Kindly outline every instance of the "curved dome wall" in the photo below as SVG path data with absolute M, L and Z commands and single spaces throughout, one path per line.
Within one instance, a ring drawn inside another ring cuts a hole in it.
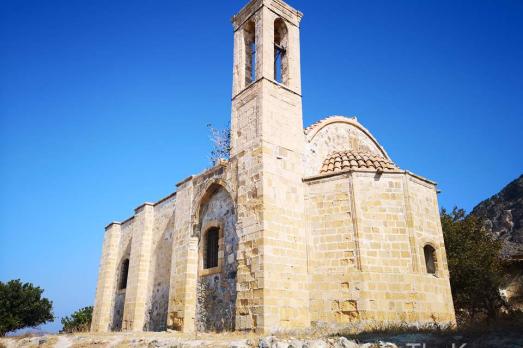
M 349 118 L 341 116 L 331 116 L 320 121 L 310 126 L 305 129 L 306 138 L 305 153 L 305 177 L 319 175 L 324 161 L 331 153 L 338 151 L 344 151 L 363 152 L 382 157 L 386 159 L 390 160 L 389 156 L 368 130 L 367 130 L 354 118 Z

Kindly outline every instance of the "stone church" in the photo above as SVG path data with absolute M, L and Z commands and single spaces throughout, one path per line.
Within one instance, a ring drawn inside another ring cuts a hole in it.
M 303 128 L 300 65 L 300 22 L 303 14 L 280 0 L 252 0 L 232 18 L 234 42 L 230 159 L 221 160 L 211 168 L 178 182 L 176 192 L 154 203 L 145 203 L 136 208 L 133 216 L 122 222 L 113 222 L 106 226 L 91 331 L 158 331 L 170 329 L 186 332 L 202 331 L 254 330 L 263 333 L 322 325 L 345 325 L 349 323 L 404 322 L 455 322 L 444 243 L 440 222 L 436 184 L 425 178 L 399 168 L 369 131 L 355 117 L 331 116 Z

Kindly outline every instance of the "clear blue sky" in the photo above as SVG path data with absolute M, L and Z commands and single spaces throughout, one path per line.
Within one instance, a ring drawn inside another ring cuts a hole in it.
M 58 318 L 93 302 L 104 227 L 111 220 L 125 220 L 143 201 L 154 201 L 174 191 L 176 182 L 207 167 L 210 145 L 206 124 L 225 125 L 230 117 L 232 58 L 232 29 L 229 18 L 244 5 L 244 1 L 198 1 L 1 0 L 0 13 L 0 281 L 19 278 L 42 286 L 53 303 Z M 468 210 L 523 173 L 523 1 L 470 1 L 442 0 L 352 1 L 342 0 L 320 1 L 288 0 L 305 14 L 302 24 L 302 63 L 304 119 L 306 125 L 330 114 L 355 115 L 372 132 L 401 167 L 437 181 L 441 190 L 440 203 L 443 207 L 461 206 Z M 58 322 L 44 327 L 50 331 L 60 328 Z

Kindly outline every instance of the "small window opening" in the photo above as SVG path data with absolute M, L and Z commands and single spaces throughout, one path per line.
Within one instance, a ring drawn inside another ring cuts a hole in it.
M 245 62 L 245 79 L 246 85 L 250 84 L 256 80 L 256 50 L 255 29 L 255 25 L 253 21 L 247 23 L 244 30 L 245 52 L 246 53 Z
M 283 84 L 287 84 L 288 80 L 288 59 L 287 55 L 288 33 L 287 27 L 284 22 L 281 18 L 277 18 L 274 23 L 274 80 L 278 82 Z
M 250 82 L 254 82 L 256 79 L 256 45 L 254 41 L 250 43 Z
M 219 243 L 218 245 L 219 239 L 219 229 L 215 227 L 208 229 L 206 236 L 205 245 L 205 249 L 204 268 L 206 269 L 213 268 L 218 266 L 218 251 Z
M 424 249 L 424 253 L 426 268 L 427 273 L 436 275 L 437 266 L 437 262 L 436 258 L 435 249 L 430 245 L 425 245 Z
M 122 263 L 120 274 L 119 285 L 119 290 L 126 289 L 128 276 L 129 266 L 129 259 L 125 259 Z
M 284 53 L 284 49 L 275 45 L 275 58 L 274 64 L 275 64 L 274 68 L 275 80 L 280 83 L 282 83 L 282 67 L 281 69 L 282 61 L 282 56 Z

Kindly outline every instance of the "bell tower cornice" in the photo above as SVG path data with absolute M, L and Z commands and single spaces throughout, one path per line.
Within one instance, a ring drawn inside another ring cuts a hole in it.
M 265 7 L 272 12 L 283 19 L 290 24 L 298 27 L 303 16 L 303 13 L 293 8 L 284 2 L 279 0 L 252 0 L 240 10 L 237 14 L 232 17 L 231 22 L 232 22 L 234 31 L 236 31 L 258 11 Z

